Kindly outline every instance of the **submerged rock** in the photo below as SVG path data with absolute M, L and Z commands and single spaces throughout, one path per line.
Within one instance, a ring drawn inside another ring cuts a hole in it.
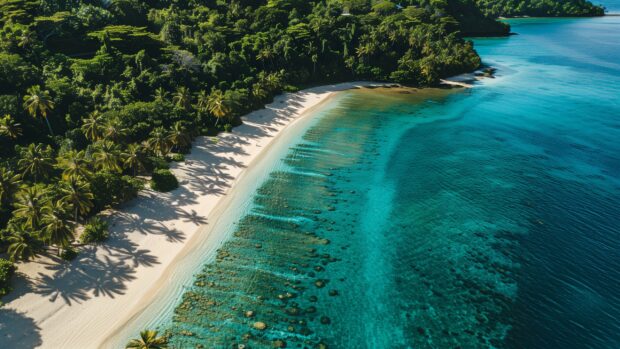
M 286 342 L 282 340 L 275 340 L 273 343 L 273 347 L 276 348 L 286 348 Z
M 326 281 L 324 280 L 316 280 L 314 284 L 317 288 L 321 288 L 325 287 L 326 283 Z
M 263 322 L 258 321 L 253 324 L 253 328 L 258 329 L 256 330 L 261 330 L 261 331 L 266 329 L 267 328 L 267 324 Z

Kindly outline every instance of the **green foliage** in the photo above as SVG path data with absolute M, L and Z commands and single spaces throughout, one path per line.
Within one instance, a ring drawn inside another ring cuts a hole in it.
M 138 192 L 141 188 L 140 183 L 127 176 L 121 176 L 120 174 L 107 172 L 98 172 L 93 175 L 90 184 L 93 196 L 94 211 L 98 212 L 106 208 L 118 205 L 131 200 L 136 197 Z
M 79 254 L 79 253 L 76 248 L 71 247 L 67 247 L 61 252 L 60 256 L 63 260 L 67 261 L 71 261 L 75 259 Z
M 35 0 L 0 0 L 0 23 L 11 22 L 26 23 L 32 19 L 33 14 L 38 6 L 39 2 Z
M 167 161 L 160 157 L 152 156 L 147 158 L 145 163 L 147 171 L 152 172 L 159 169 L 169 169 L 169 165 Z
M 11 261 L 4 259 L 0 258 L 0 297 L 1 297 L 9 293 L 11 289 L 11 280 L 16 270 L 15 265 Z
M 130 340 L 127 344 L 125 348 L 128 349 L 163 349 L 167 347 L 167 337 L 158 337 L 158 332 L 151 330 L 140 331 L 140 338 Z
M 8 94 L 24 90 L 36 81 L 37 69 L 32 65 L 27 62 L 19 55 L 0 52 L 0 94 Z
M 172 191 L 178 187 L 178 182 L 176 178 L 173 173 L 169 170 L 165 169 L 158 169 L 153 172 L 152 177 L 151 184 L 151 188 L 157 191 L 164 192 Z
M 175 153 L 167 156 L 168 161 L 181 162 L 185 160 L 185 156 L 183 154 Z
M 107 222 L 98 217 L 94 217 L 84 226 L 84 230 L 80 237 L 80 242 L 84 244 L 99 243 L 106 241 L 109 237 L 108 224 Z
M 129 25 L 110 25 L 98 31 L 95 31 L 88 34 L 91 37 L 96 38 L 104 45 L 108 45 L 118 49 L 122 52 L 135 54 L 141 50 L 145 50 L 150 53 L 157 54 L 158 52 L 163 46 L 157 35 L 147 31 L 145 27 L 137 27 Z
M 604 7 L 592 5 L 592 2 L 585 0 L 569 0 L 559 1 L 537 0 L 475 0 L 481 9 L 489 16 L 497 17 L 501 16 L 508 17 L 526 16 L 545 17 L 578 16 L 600 16 L 604 15 Z

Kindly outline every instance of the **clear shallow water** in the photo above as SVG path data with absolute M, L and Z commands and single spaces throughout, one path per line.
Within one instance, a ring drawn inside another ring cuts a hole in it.
M 172 321 L 161 326 L 172 334 L 172 343 L 179 347 L 229 348 L 242 343 L 251 348 L 267 348 L 287 343 L 287 347 L 374 348 L 620 348 L 620 62 L 620 18 L 512 21 L 514 31 L 520 34 L 509 38 L 475 40 L 484 61 L 500 68 L 497 76 L 468 91 L 418 91 L 412 94 L 375 90 L 352 91 L 340 94 L 338 103 L 321 113 L 321 117 L 258 190 L 249 213 L 240 218 L 237 230 L 219 253 L 216 262 L 205 266 L 183 297 Z M 268 325 L 264 331 L 252 327 L 257 320 Z

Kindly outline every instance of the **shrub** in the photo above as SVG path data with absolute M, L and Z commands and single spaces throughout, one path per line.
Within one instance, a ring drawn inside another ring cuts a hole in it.
M 174 153 L 176 154 L 171 154 L 166 158 L 170 161 L 179 162 L 181 162 L 185 160 L 185 158 L 183 154 Z
M 60 256 L 63 260 L 68 261 L 74 260 L 78 255 L 79 254 L 77 250 L 75 248 L 71 247 L 67 247 L 67 248 L 63 250 Z
M 100 243 L 105 241 L 109 238 L 108 226 L 107 222 L 98 217 L 94 217 L 86 224 L 83 232 L 80 238 L 80 242 L 85 244 L 96 243 Z
M 145 162 L 145 166 L 147 171 L 152 172 L 159 169 L 169 169 L 169 165 L 164 158 L 156 157 L 152 156 L 147 158 Z
M 7 260 L 0 258 L 0 297 L 1 297 L 7 294 L 11 291 L 10 281 L 16 270 L 15 265 L 11 262 Z
M 94 212 L 98 212 L 107 207 L 117 205 L 128 201 L 136 197 L 138 192 L 142 187 L 142 182 L 129 176 L 121 176 L 115 173 L 99 172 L 94 174 L 90 182 L 92 191 L 94 198 Z
M 227 133 L 231 132 L 232 129 L 232 125 L 230 124 L 225 124 L 224 127 L 224 132 L 228 132 Z
M 162 192 L 167 192 L 178 188 L 178 182 L 176 178 L 173 173 L 166 169 L 160 169 L 154 171 L 152 177 L 151 185 L 152 189 Z

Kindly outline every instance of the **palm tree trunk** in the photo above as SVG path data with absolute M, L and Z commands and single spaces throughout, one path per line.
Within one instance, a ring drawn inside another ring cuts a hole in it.
M 49 131 L 52 136 L 54 136 L 54 134 L 50 123 L 47 117 L 44 117 L 45 120 L 48 127 Z

